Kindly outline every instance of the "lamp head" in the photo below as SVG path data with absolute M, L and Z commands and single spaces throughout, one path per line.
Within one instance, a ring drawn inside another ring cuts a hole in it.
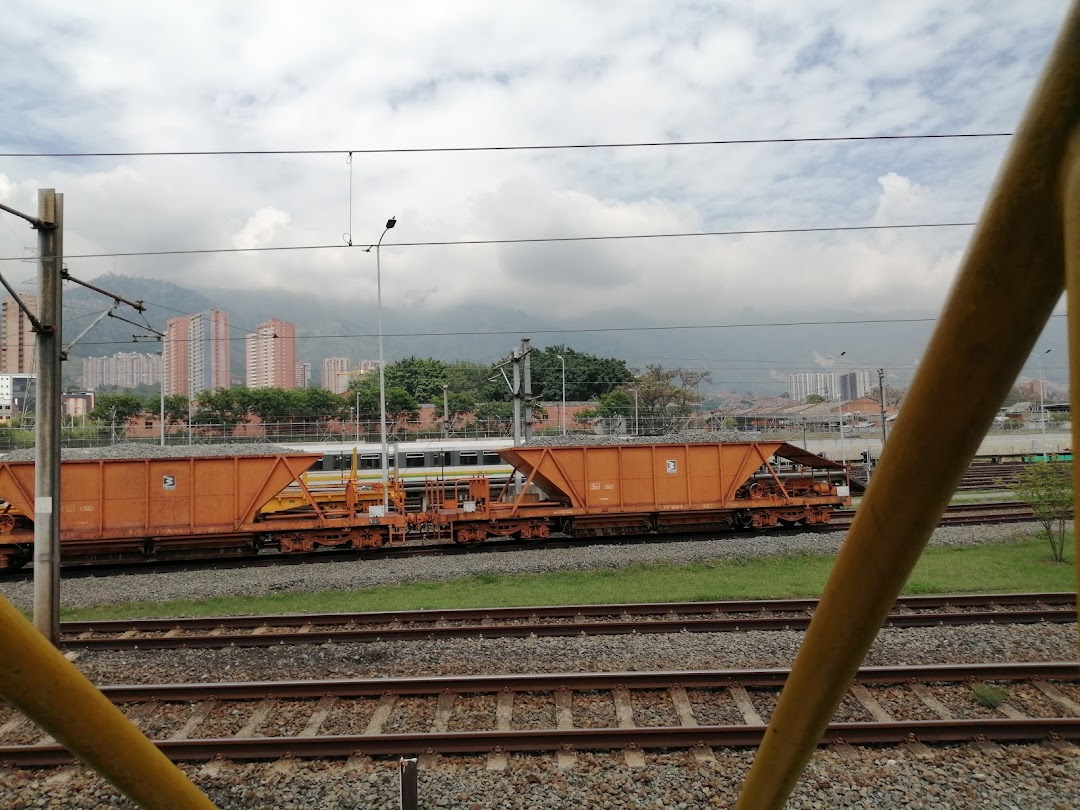
M 396 217 L 392 217 L 386 221 L 386 229 L 391 229 L 395 227 L 396 223 Z

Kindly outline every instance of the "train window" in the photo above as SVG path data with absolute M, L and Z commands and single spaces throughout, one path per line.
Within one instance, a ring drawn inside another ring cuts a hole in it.
M 432 466 L 448 466 L 452 464 L 450 451 L 434 451 L 432 454 Z
M 405 453 L 405 467 L 423 467 L 424 465 L 425 457 L 423 453 Z
M 381 469 L 381 456 L 377 454 L 361 454 L 359 460 L 359 469 L 364 470 Z
M 473 466 L 478 465 L 478 454 L 474 451 L 462 451 L 459 455 L 459 463 L 463 466 Z
M 501 459 L 497 453 L 493 451 L 485 451 L 483 454 L 483 463 L 486 465 L 498 465 L 502 463 Z

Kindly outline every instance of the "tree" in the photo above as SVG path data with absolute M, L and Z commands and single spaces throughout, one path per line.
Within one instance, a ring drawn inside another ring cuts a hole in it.
M 403 424 L 409 420 L 418 418 L 419 413 L 417 400 L 407 391 L 399 387 L 386 388 L 386 412 L 391 432 L 396 433 Z
M 566 396 L 568 401 L 587 401 L 608 393 L 633 380 L 633 374 L 623 359 L 603 358 L 562 345 L 556 345 L 533 351 L 530 360 L 533 391 L 547 401 L 562 400 L 563 366 L 565 362 Z M 561 354 L 563 361 L 558 360 Z
M 1072 518 L 1073 508 L 1072 462 L 1033 463 L 1016 476 L 1015 482 L 1008 487 L 1019 499 L 1031 505 L 1036 518 L 1043 527 L 1050 544 L 1052 559 L 1056 562 L 1064 562 L 1066 524 Z
M 689 415 L 699 405 L 703 398 L 696 389 L 699 384 L 710 379 L 710 372 L 679 368 L 669 369 L 656 364 L 647 366 L 645 372 L 636 378 L 632 387 L 637 390 L 638 413 L 643 432 L 647 435 L 655 435 L 675 431 L 680 419 Z M 625 391 L 630 392 L 630 387 L 625 387 Z
M 417 402 L 432 403 L 441 402 L 442 388 L 447 376 L 446 364 L 441 361 L 429 358 L 420 358 L 413 356 L 388 365 L 385 372 L 385 383 L 387 390 L 397 388 L 409 393 Z
M 89 414 L 90 419 L 97 421 L 122 425 L 135 416 L 144 413 L 145 407 L 143 399 L 131 393 L 106 393 L 97 396 L 95 406 Z
M 225 432 L 242 422 L 246 421 L 252 404 L 251 392 L 246 388 L 237 386 L 230 388 L 220 388 L 213 391 L 202 391 L 198 396 L 194 418 L 196 423 L 211 424 L 221 423 Z
M 167 424 L 179 424 L 187 421 L 189 414 L 189 403 L 187 398 L 183 393 L 165 396 L 165 420 Z M 146 408 L 147 412 L 153 412 L 155 408 L 151 401 L 158 399 L 156 398 L 147 399 Z M 160 402 L 155 403 L 159 406 Z
M 448 393 L 447 399 L 448 411 L 447 417 L 448 421 L 448 429 L 452 430 L 454 425 L 463 417 L 476 411 L 477 405 L 475 401 L 471 395 L 467 393 L 456 393 Z
M 824 402 L 827 400 L 824 396 L 817 394 L 810 394 L 806 399 L 806 404 L 819 404 Z

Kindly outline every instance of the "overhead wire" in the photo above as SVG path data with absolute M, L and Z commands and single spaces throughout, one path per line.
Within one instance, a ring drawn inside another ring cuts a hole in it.
M 999 138 L 1013 136 L 1012 132 L 982 132 L 978 133 L 941 133 L 886 135 L 820 136 L 770 138 L 715 139 L 618 142 L 462 146 L 299 149 L 135 150 L 68 152 L 0 152 L 0 157 L 39 158 L 151 157 L 238 156 L 377 154 L 406 154 L 576 150 L 696 146 L 866 142 Z
M 412 247 L 529 244 L 707 237 L 821 233 L 970 227 L 976 224 L 972 221 L 877 225 L 829 226 L 794 228 L 744 229 L 708 231 L 623 234 L 462 240 L 438 240 L 384 243 L 381 247 Z M 286 246 L 214 248 L 68 254 L 62 255 L 63 260 L 182 255 L 194 255 L 342 249 L 357 247 L 363 249 L 376 246 L 348 243 L 297 245 Z M 0 262 L 22 261 L 25 257 L 0 257 Z

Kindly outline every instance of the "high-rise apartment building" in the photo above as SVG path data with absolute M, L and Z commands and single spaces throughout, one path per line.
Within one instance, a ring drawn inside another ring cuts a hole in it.
M 877 382 L 876 377 L 869 368 L 846 373 L 840 376 L 840 395 L 842 400 L 849 401 L 866 396 L 873 396 Z
M 348 382 L 348 373 L 350 369 L 350 359 L 343 357 L 331 357 L 323 359 L 321 366 L 321 387 L 334 393 L 341 394 L 347 390 Z
M 827 400 L 836 399 L 836 388 L 835 379 L 832 373 L 818 372 L 802 372 L 789 376 L 789 393 L 793 402 L 805 402 L 808 397 L 814 395 L 820 396 Z
M 310 362 L 296 363 L 295 388 L 311 388 L 311 378 L 312 366 Z
M 229 315 L 224 311 L 216 307 L 202 313 L 170 319 L 167 323 L 164 350 L 164 382 L 166 395 L 182 394 L 192 398 L 202 391 L 230 387 L 229 341 Z
M 30 320 L 12 297 L 8 296 L 0 304 L 0 319 L 2 319 L 2 343 L 0 343 L 0 371 L 11 373 L 34 373 L 36 369 L 36 336 L 32 329 Z M 20 298 L 29 310 L 35 311 L 37 306 L 37 296 L 21 293 Z
M 254 334 L 249 334 L 245 339 L 246 359 L 246 387 L 251 388 L 263 388 L 270 387 L 292 389 L 296 384 L 295 325 L 273 318 L 257 326 Z
M 133 388 L 141 384 L 154 385 L 162 381 L 162 356 L 157 353 L 141 353 L 129 352 L 115 354 L 108 357 L 88 357 L 84 359 L 82 375 L 84 387 L 90 392 L 106 386 L 114 386 L 124 388 Z

